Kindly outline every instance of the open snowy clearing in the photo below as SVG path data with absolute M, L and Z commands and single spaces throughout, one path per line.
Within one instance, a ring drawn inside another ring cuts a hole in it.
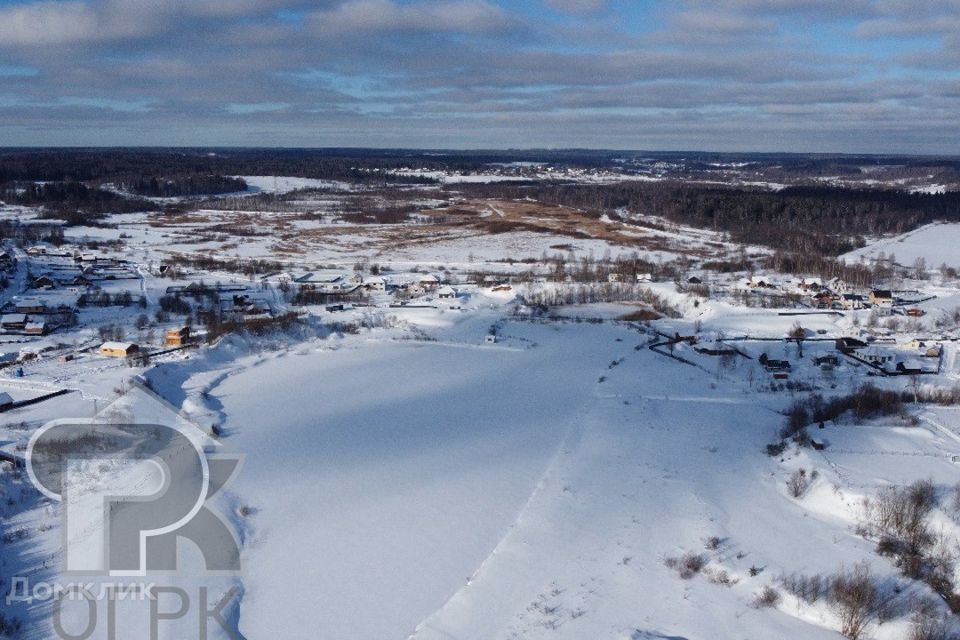
M 934 223 L 898 236 L 878 239 L 861 248 L 844 255 L 844 259 L 851 262 L 864 258 L 871 259 L 882 253 L 888 258 L 894 256 L 899 264 L 910 266 L 919 258 L 924 259 L 929 268 L 936 268 L 943 264 L 950 266 L 960 266 L 960 255 L 956 249 L 960 244 L 960 224 L 948 223 Z
M 634 331 L 610 325 L 506 323 L 501 345 L 481 345 L 483 318 L 437 325 L 437 343 L 413 343 L 353 338 L 334 348 L 318 343 L 196 374 L 183 384 L 187 407 L 209 390 L 208 408 L 224 422 L 229 447 L 248 456 L 234 493 L 251 510 L 239 626 L 249 640 L 276 637 L 465 639 L 528 638 L 836 638 L 830 613 L 810 606 L 760 610 L 749 606 L 758 591 L 788 572 L 829 573 L 863 558 L 883 576 L 895 571 L 852 531 L 861 516 L 861 499 L 885 484 L 929 477 L 948 483 L 960 443 L 931 426 L 908 429 L 896 424 L 854 429 L 830 426 L 823 436 L 836 446 L 825 454 L 792 454 L 783 465 L 760 453 L 783 420 L 777 412 L 786 398 L 776 394 L 745 395 L 742 389 L 715 385 L 710 374 L 637 347 L 646 339 Z M 686 552 L 703 552 L 705 539 L 714 535 L 724 542 L 708 555 L 708 571 L 690 581 L 680 579 L 663 561 Z M 819 478 L 805 499 L 787 497 L 785 477 L 798 466 L 819 470 Z M 876 629 L 876 638 L 901 638 L 903 624 L 893 622 Z M 735 581 L 722 587 L 708 578 L 723 570 Z

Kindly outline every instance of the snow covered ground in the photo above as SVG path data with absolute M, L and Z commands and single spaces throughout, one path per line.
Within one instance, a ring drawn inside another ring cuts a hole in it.
M 930 269 L 936 268 L 943 264 L 950 266 L 960 266 L 960 255 L 956 249 L 960 244 L 960 224 L 950 223 L 934 223 L 919 228 L 901 235 L 874 240 L 864 247 L 846 254 L 842 257 L 848 261 L 876 258 L 881 252 L 888 258 L 894 256 L 897 263 L 910 267 L 918 258 L 923 258 Z
M 644 284 L 684 316 L 641 324 L 616 320 L 642 306 L 616 303 L 568 305 L 538 315 L 514 296 L 579 285 L 535 280 L 496 291 L 463 282 L 475 271 L 547 270 L 542 255 L 627 257 L 635 248 L 602 240 L 520 230 L 498 233 L 417 224 L 360 225 L 332 222 L 325 204 L 321 213 L 202 211 L 178 218 L 132 214 L 112 218 L 118 227 L 69 227 L 66 239 L 132 262 L 125 279 L 102 282 L 103 291 L 135 293 L 138 302 L 128 307 L 83 307 L 78 324 L 40 338 L 4 334 L 4 351 L 30 350 L 40 355 L 0 371 L 0 387 L 15 403 L 65 388 L 71 393 L 0 414 L 0 452 L 21 453 L 30 433 L 49 419 L 91 416 L 112 404 L 154 420 L 150 400 L 129 393 L 131 376 L 143 375 L 164 400 L 247 461 L 237 481 L 219 502 L 243 538 L 243 572 L 208 583 L 219 592 L 236 585 L 243 597 L 229 612 L 247 639 L 292 638 L 459 640 L 557 639 L 836 638 L 837 619 L 825 605 L 800 603 L 785 593 L 777 606 L 755 607 L 756 595 L 790 573 L 828 574 L 859 561 L 903 587 L 904 599 L 930 590 L 898 577 L 896 568 L 863 535 L 864 501 L 885 487 L 931 478 L 943 499 L 935 514 L 938 532 L 956 541 L 958 529 L 947 498 L 958 479 L 960 413 L 953 407 L 909 406 L 900 414 L 856 424 L 847 417 L 810 430 L 824 450 L 791 446 L 779 457 L 764 454 L 784 423 L 783 408 L 812 392 L 842 394 L 867 381 L 892 390 L 908 388 L 904 378 L 886 378 L 850 359 L 825 372 L 812 358 L 836 353 L 832 340 L 867 327 L 871 311 L 801 315 L 809 309 L 748 307 L 726 292 L 740 276 L 702 273 L 714 291 L 699 298 L 672 281 Z M 308 314 L 300 334 L 228 337 L 211 346 L 158 355 L 147 365 L 98 356 L 99 328 L 118 324 L 128 338 L 155 346 L 178 316 L 137 328 L 142 314 L 151 321 L 168 286 L 200 281 L 248 285 L 278 307 Z M 294 306 L 268 280 L 185 265 L 178 279 L 160 278 L 155 267 L 182 252 L 219 258 L 263 257 L 281 261 L 298 273 L 354 269 L 354 262 L 378 263 L 394 285 L 414 281 L 430 270 L 449 275 L 460 296 L 447 302 L 425 294 L 403 308 L 386 291 L 342 312 L 319 305 Z M 0 534 L 16 534 L 0 547 L 0 574 L 57 580 L 61 543 L 58 506 L 39 499 L 23 476 L 0 462 Z M 943 371 L 929 382 L 949 387 L 959 381 L 950 318 L 960 296 L 950 282 L 924 283 L 923 315 L 902 333 L 874 326 L 875 336 L 943 341 Z M 870 245 L 863 255 L 895 254 L 899 262 L 951 263 L 959 225 L 936 225 Z M 734 248 L 717 234 L 674 226 L 632 228 L 666 248 L 636 253 L 657 263 L 689 250 Z M 656 353 L 647 347 L 667 335 L 695 333 L 707 343 L 723 337 L 739 351 L 730 361 L 700 353 L 686 342 Z M 49 607 L 20 604 L 7 611 L 26 623 L 28 638 L 50 638 Z M 293 178 L 247 177 L 253 189 L 281 192 L 338 185 Z M 869 630 L 877 640 L 907 639 L 909 611 Z M 777 382 L 758 362 L 760 354 L 793 361 L 789 384 Z M 686 580 L 670 564 L 686 554 L 697 554 L 706 565 Z M 801 467 L 812 480 L 803 496 L 789 496 L 786 480 Z M 195 557 L 175 583 L 192 589 L 203 583 Z M 799 321 L 810 334 L 802 355 L 785 337 Z M 162 637 L 192 637 L 184 622 L 163 627 Z M 223 230 L 230 223 L 250 227 L 250 235 Z M 22 289 L 27 269 L 21 265 L 12 286 Z M 72 608 L 66 614 L 75 629 L 83 612 Z M 365 328 L 335 328 L 333 322 L 365 324 Z

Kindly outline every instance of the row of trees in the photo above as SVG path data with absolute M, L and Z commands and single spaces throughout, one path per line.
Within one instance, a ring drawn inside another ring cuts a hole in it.
M 116 181 L 123 190 L 139 195 L 153 197 L 170 197 L 204 195 L 212 195 L 245 191 L 248 185 L 243 179 L 213 174 L 184 174 L 172 176 L 136 176 L 123 178 Z
M 863 245 L 865 235 L 902 233 L 934 220 L 960 220 L 960 193 L 927 194 L 875 189 L 871 190 L 830 187 L 793 187 L 775 191 L 752 188 L 709 186 L 678 182 L 629 182 L 609 185 L 592 185 L 543 183 L 525 186 L 504 184 L 470 185 L 462 188 L 479 197 L 506 198 L 532 198 L 545 203 L 578 208 L 596 215 L 602 213 L 615 218 L 620 210 L 662 216 L 674 222 L 729 233 L 734 240 L 749 244 L 758 244 L 807 255 L 838 255 Z

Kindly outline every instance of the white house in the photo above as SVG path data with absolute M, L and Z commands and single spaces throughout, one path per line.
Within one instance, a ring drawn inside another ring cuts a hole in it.
M 883 367 L 894 362 L 895 356 L 891 351 L 874 346 L 856 351 L 855 354 L 861 359 L 871 364 L 878 366 Z
M 437 297 L 440 299 L 454 299 L 458 296 L 456 290 L 449 286 L 444 286 L 437 290 Z
M 428 274 L 419 278 L 418 283 L 424 290 L 432 290 L 437 288 L 440 284 L 442 280 L 437 276 L 432 274 Z
M 386 291 L 386 286 L 387 284 L 385 279 L 381 277 L 371 277 L 364 280 L 363 285 L 366 290 L 371 291 L 379 291 L 381 292 Z

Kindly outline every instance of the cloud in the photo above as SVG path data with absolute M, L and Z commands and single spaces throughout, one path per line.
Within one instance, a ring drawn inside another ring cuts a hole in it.
M 518 26 L 520 21 L 503 10 L 485 0 L 427 0 L 403 5 L 393 0 L 350 0 L 331 10 L 315 12 L 309 16 L 309 24 L 319 34 L 328 35 L 351 36 L 359 33 L 394 32 L 453 32 L 474 33 L 493 32 Z
M 555 10 L 568 13 L 585 15 L 599 12 L 605 9 L 609 6 L 609 0 L 545 0 L 547 6 Z
M 597 0 L 546 0 L 524 4 L 493 0 L 0 0 L 0 77 L 9 79 L 0 98 L 0 140 L 7 144 L 243 144 L 441 146 L 532 146 L 768 148 L 773 144 L 782 150 L 879 150 L 896 145 L 930 153 L 960 143 L 960 93 L 954 76 L 960 57 L 960 0 L 847 0 L 645 0 L 643 6 Z M 930 136 L 927 127 L 938 127 L 945 135 Z

